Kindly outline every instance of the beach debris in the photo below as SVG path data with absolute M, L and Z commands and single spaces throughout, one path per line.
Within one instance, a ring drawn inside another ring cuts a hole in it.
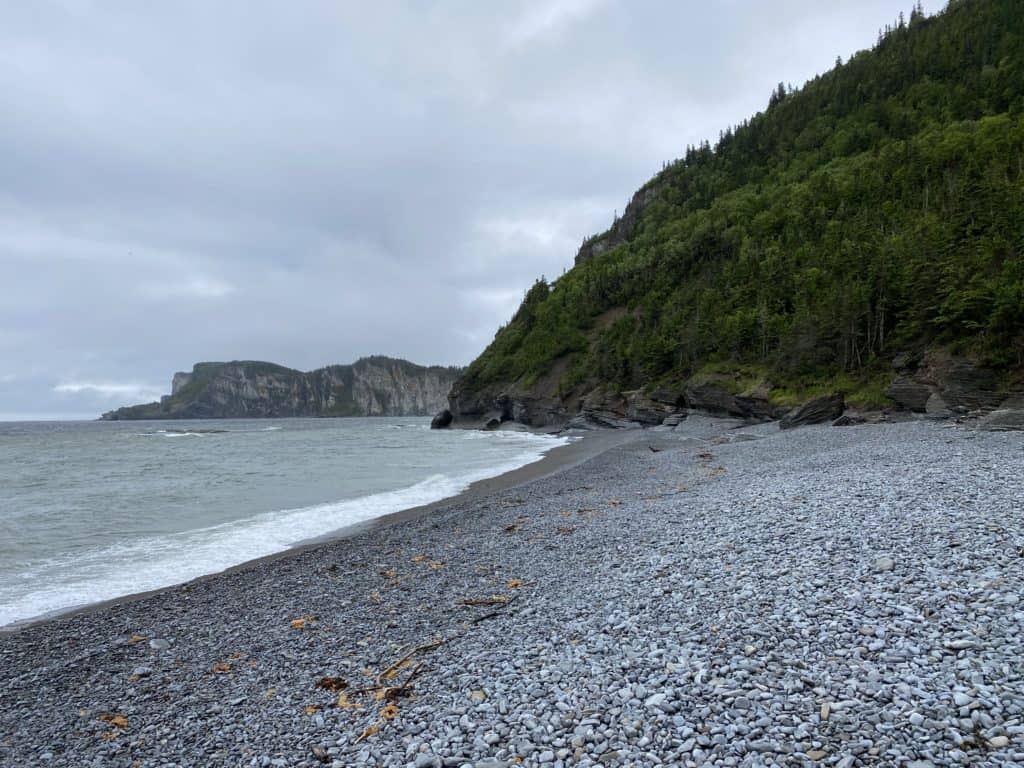
M 149 641 L 149 645 L 151 649 L 158 651 L 168 650 L 171 645 L 169 641 L 165 639 L 161 639 L 157 638 Z
M 456 606 L 485 606 L 504 605 L 509 603 L 509 598 L 504 596 L 493 595 L 486 598 L 462 599 L 456 601 Z
M 556 528 L 557 533 L 564 535 L 572 534 L 577 529 L 573 526 L 560 526 Z
M 348 683 L 343 678 L 337 677 L 330 677 L 326 676 L 321 678 L 316 682 L 315 687 L 321 689 L 333 692 L 340 691 L 348 687 Z
M 417 556 L 412 557 L 412 561 L 417 563 L 421 563 L 429 559 L 426 555 L 419 555 Z
M 314 745 L 311 749 L 313 755 L 320 763 L 328 763 L 333 760 L 327 750 L 320 746 Z
M 320 707 L 316 705 L 307 705 L 304 709 L 304 713 L 308 715 L 316 714 L 320 711 Z
M 440 568 L 444 565 L 443 561 L 428 561 L 427 564 L 428 567 L 435 570 Z
M 520 529 L 520 525 L 517 523 L 513 523 L 504 527 L 504 533 L 515 533 Z
M 507 581 L 506 586 L 509 589 L 517 589 L 523 586 L 523 580 L 516 578 L 514 578 Z
M 487 699 L 487 695 L 485 691 L 481 690 L 474 690 L 469 693 L 469 698 L 473 703 L 477 704 L 481 704 Z
M 617 499 L 610 499 L 607 503 L 611 506 L 619 506 L 623 504 L 623 500 L 615 498 Z
M 649 449 L 652 453 L 657 453 L 662 451 L 663 449 L 656 447 L 652 445 L 648 445 Z
M 232 667 L 230 663 L 225 663 L 217 663 L 213 665 L 212 670 L 213 673 L 228 673 L 231 671 Z
M 387 579 L 395 579 L 398 575 L 397 571 L 388 569 L 389 570 L 380 570 L 379 575 Z
M 128 638 L 127 641 L 128 644 L 136 644 L 140 642 L 144 642 L 147 638 L 144 636 L 138 634 L 134 634 Z
M 381 680 L 394 680 L 402 670 L 413 664 L 412 658 L 404 659 L 392 666 L 380 675 Z
M 340 692 L 336 702 L 336 707 L 343 709 L 359 709 L 363 706 L 357 702 L 350 701 L 344 692 Z
M 124 729 L 128 727 L 128 720 L 123 714 L 109 713 L 104 713 L 99 716 L 100 720 L 118 729 Z
M 394 679 L 398 671 L 408 666 L 411 661 L 418 655 L 424 653 L 432 651 L 444 644 L 447 640 L 441 639 L 422 645 L 416 647 L 409 651 L 378 674 L 377 679 L 378 687 L 385 681 Z M 407 679 L 406 685 L 416 673 L 414 669 L 414 673 Z
M 354 742 L 354 744 L 357 744 L 368 738 L 373 735 L 379 733 L 380 727 L 373 725 L 371 725 L 364 730 Z
M 316 621 L 316 616 L 308 615 L 291 620 L 290 625 L 292 629 L 300 630 L 305 629 L 307 625 Z
M 424 669 L 424 663 L 416 657 L 439 647 L 451 638 L 444 638 L 411 649 L 379 672 L 376 676 L 372 686 L 350 692 L 353 698 L 366 695 L 375 701 L 384 703 L 378 713 L 379 718 L 378 722 L 367 727 L 353 743 L 358 743 L 379 732 L 384 725 L 398 717 L 399 711 L 396 701 L 402 697 L 410 695 L 412 683 Z M 362 708 L 362 704 L 349 698 L 345 691 L 340 691 L 336 704 L 338 708 L 350 710 Z M 338 678 L 322 678 L 316 686 L 330 690 L 336 687 L 347 687 L 346 683 Z M 412 669 L 401 682 L 390 684 L 400 677 L 405 669 Z M 308 706 L 306 712 L 310 713 Z

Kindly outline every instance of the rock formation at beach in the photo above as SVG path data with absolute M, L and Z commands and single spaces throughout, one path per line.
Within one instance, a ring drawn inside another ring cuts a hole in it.
M 103 420 L 342 416 L 392 416 L 431 415 L 444 406 L 447 394 L 462 369 L 442 366 L 425 367 L 402 360 L 383 357 L 366 357 L 350 365 L 334 365 L 308 372 L 303 372 L 266 362 L 240 361 L 221 363 L 197 363 L 190 372 L 178 372 L 173 375 L 171 394 L 154 403 L 125 407 L 103 414 Z

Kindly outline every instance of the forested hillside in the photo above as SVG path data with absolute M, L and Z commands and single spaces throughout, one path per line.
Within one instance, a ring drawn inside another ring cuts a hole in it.
M 574 268 L 552 283 L 538 279 L 509 323 L 468 370 L 453 395 L 463 398 L 502 391 L 571 400 L 601 386 L 619 391 L 669 385 L 708 376 L 729 379 L 739 388 L 760 383 L 781 403 L 814 389 L 843 388 L 856 403 L 881 406 L 895 354 L 940 348 L 1012 377 L 1024 360 L 1024 7 L 1020 0 L 961 0 L 928 18 L 917 8 L 884 30 L 875 45 L 793 91 L 780 84 L 763 112 L 722 133 L 717 143 L 691 147 L 648 182 L 607 232 L 583 242 Z

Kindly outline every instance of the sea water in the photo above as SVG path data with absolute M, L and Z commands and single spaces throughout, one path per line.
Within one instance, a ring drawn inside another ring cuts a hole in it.
M 355 418 L 341 419 L 223 420 L 156 422 L 70 422 L 0 423 L 0 627 L 117 597 L 181 583 L 380 516 L 455 495 L 475 481 L 503 473 L 535 461 L 566 439 L 520 433 L 429 429 L 429 420 L 421 418 Z

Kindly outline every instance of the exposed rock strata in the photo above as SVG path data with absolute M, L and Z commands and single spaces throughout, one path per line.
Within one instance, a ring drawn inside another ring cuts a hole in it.
M 780 428 L 785 429 L 837 420 L 841 417 L 845 409 L 845 403 L 844 396 L 840 393 L 815 398 L 789 412 L 780 421 Z
M 560 375 L 553 375 L 528 387 L 512 383 L 477 388 L 464 378 L 456 381 L 448 398 L 448 416 L 437 420 L 436 427 L 493 428 L 512 422 L 539 429 L 584 428 L 621 428 L 678 424 L 692 411 L 756 422 L 784 419 L 792 410 L 773 401 L 773 386 L 766 380 L 741 392 L 736 381 L 726 376 L 701 377 L 674 387 L 659 387 L 621 392 L 592 382 L 566 392 Z M 901 354 L 893 361 L 894 378 L 885 392 L 893 407 L 878 411 L 878 417 L 890 412 L 918 413 L 934 419 L 983 416 L 994 409 L 1013 411 L 1005 402 L 1008 396 L 999 389 L 996 373 L 965 358 L 934 349 L 922 355 Z M 825 422 L 843 418 L 842 396 L 836 401 L 805 403 L 806 413 L 799 416 L 801 424 L 809 417 Z M 838 423 L 844 425 L 876 420 L 860 414 Z M 1012 413 L 1001 413 L 998 418 L 1010 423 L 1016 416 Z
M 885 393 L 897 406 L 916 412 L 940 415 L 945 411 L 966 413 L 975 410 L 989 410 L 998 406 L 1004 398 L 998 392 L 996 373 L 965 358 L 954 356 L 942 351 L 932 351 L 917 359 L 906 354 L 897 356 L 892 364 L 898 373 Z

